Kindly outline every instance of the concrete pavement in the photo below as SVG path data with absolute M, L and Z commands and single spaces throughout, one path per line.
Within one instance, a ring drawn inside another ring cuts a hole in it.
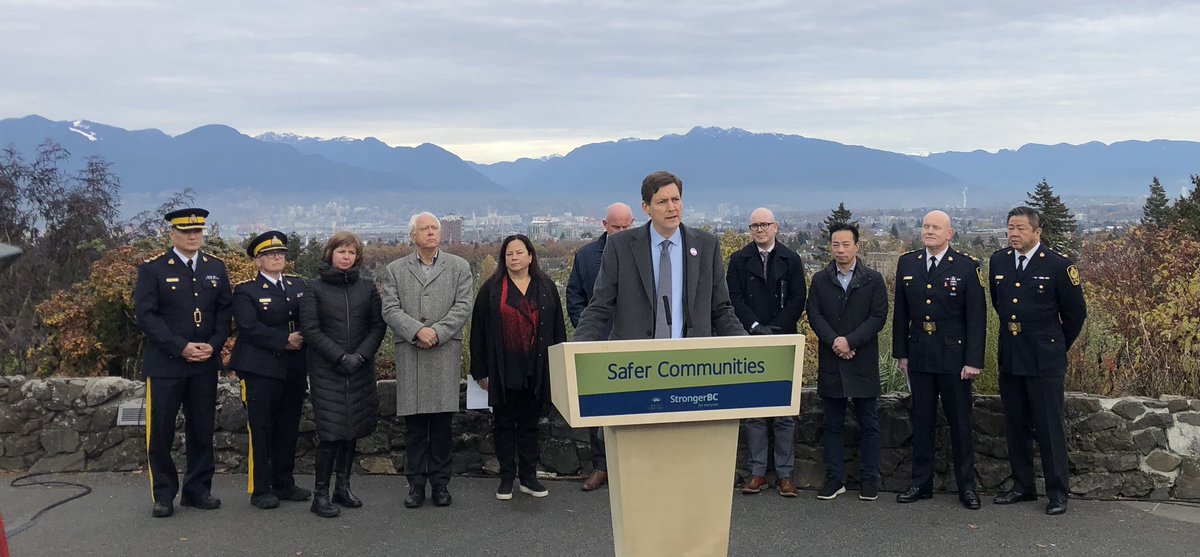
M 47 478 L 89 484 L 94 493 L 53 510 L 9 541 L 14 557 L 76 555 L 166 555 L 172 557 L 227 555 L 286 556 L 461 555 L 584 556 L 613 554 L 607 490 L 583 494 L 579 482 L 547 481 L 551 496 L 538 500 L 517 492 L 507 503 L 493 498 L 497 479 L 456 477 L 450 485 L 456 501 L 450 508 L 403 509 L 406 482 L 398 476 L 355 476 L 355 490 L 366 503 L 362 509 L 345 509 L 338 519 L 321 519 L 308 512 L 308 503 L 287 503 L 272 512 L 250 507 L 243 475 L 217 475 L 213 492 L 224 501 L 221 509 L 206 512 L 177 506 L 174 518 L 151 519 L 148 484 L 144 474 L 107 474 L 64 474 Z M 1200 508 L 1171 505 L 1073 500 L 1066 516 L 1048 517 L 1043 514 L 1045 500 L 1003 507 L 992 505 L 987 495 L 982 511 L 962 510 L 953 494 L 909 505 L 896 505 L 893 493 L 882 493 L 875 502 L 860 502 L 853 490 L 831 502 L 817 501 L 813 492 L 802 492 L 798 499 L 786 499 L 769 490 L 753 497 L 734 493 L 730 555 L 804 556 L 851 555 L 889 556 L 976 555 L 1194 555 L 1200 551 Z M 0 509 L 10 530 L 27 521 L 36 511 L 73 491 L 8 487 L 13 476 L 0 476 Z M 311 477 L 301 477 L 301 485 L 311 486 Z

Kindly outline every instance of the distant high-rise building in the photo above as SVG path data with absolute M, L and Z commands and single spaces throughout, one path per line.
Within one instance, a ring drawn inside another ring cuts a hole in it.
M 442 239 L 443 243 L 451 245 L 463 244 L 463 220 L 461 216 L 451 214 L 443 217 L 440 220 L 442 227 Z

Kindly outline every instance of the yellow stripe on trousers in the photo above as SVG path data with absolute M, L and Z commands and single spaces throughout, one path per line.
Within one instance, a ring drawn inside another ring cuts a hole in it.
M 147 466 L 149 474 L 152 502 L 156 503 L 154 493 L 154 470 L 150 458 L 151 431 L 152 415 L 151 378 L 147 376 L 145 384 L 145 420 L 146 442 Z
M 245 380 L 240 380 L 241 392 L 241 400 L 244 406 L 247 410 L 247 427 L 249 447 L 248 454 L 248 482 L 247 493 L 254 494 L 254 451 L 253 436 L 249 419 L 249 411 L 247 397 L 247 389 Z

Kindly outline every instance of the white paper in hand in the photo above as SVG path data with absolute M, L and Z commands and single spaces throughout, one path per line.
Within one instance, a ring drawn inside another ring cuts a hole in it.
M 488 403 L 488 392 L 481 388 L 477 382 L 468 377 L 466 394 L 467 398 L 466 403 L 467 410 L 477 410 L 484 409 L 490 412 L 491 408 Z

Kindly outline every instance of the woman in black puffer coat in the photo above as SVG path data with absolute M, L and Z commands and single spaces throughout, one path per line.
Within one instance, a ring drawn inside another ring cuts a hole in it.
M 351 492 L 349 481 L 354 460 L 356 440 L 371 433 L 376 427 L 379 409 L 374 359 L 385 333 L 386 326 L 381 314 L 381 298 L 373 282 L 360 275 L 363 244 L 353 233 L 339 231 L 327 242 L 317 278 L 307 282 L 300 308 L 301 331 L 308 347 L 308 364 L 311 398 L 319 442 L 315 466 L 315 487 L 311 512 L 326 518 L 337 516 L 340 512 L 334 503 L 346 507 L 360 507 L 363 503 Z M 329 495 L 330 476 L 335 469 L 337 480 L 332 500 Z

